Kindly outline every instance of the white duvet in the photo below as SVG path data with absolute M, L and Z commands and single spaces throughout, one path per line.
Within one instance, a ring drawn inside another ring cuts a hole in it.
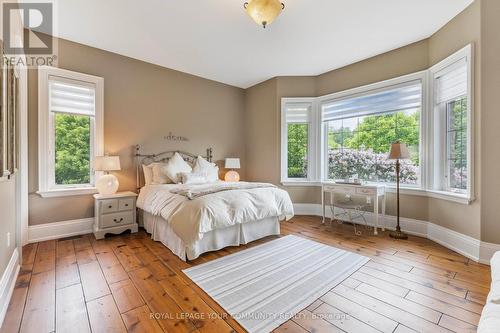
M 248 189 L 244 189 L 249 183 L 242 182 L 237 184 L 239 189 L 217 192 L 217 187 L 225 187 L 226 182 L 217 182 L 213 184 L 215 193 L 205 195 L 192 200 L 182 195 L 171 193 L 171 191 L 188 190 L 196 191 L 197 187 L 206 187 L 206 185 L 175 185 L 171 184 L 159 185 L 149 185 L 142 188 L 137 203 L 138 207 L 153 215 L 160 216 L 168 222 L 178 237 L 182 239 L 185 244 L 189 245 L 203 238 L 203 234 L 214 230 L 228 227 L 243 223 L 260 220 L 271 217 L 277 217 L 281 220 L 290 220 L 294 214 L 292 202 L 287 192 L 273 186 Z

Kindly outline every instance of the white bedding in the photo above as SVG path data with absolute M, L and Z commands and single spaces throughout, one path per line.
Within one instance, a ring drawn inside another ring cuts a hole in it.
M 138 207 L 155 216 L 160 216 L 168 222 L 172 229 L 183 242 L 188 246 L 202 239 L 205 233 L 218 229 L 222 229 L 244 223 L 260 220 L 271 217 L 277 217 L 281 220 L 289 220 L 294 215 L 292 202 L 287 192 L 275 187 L 263 187 L 248 189 L 238 189 L 213 193 L 191 200 L 182 195 L 171 193 L 172 190 L 189 189 L 195 190 L 202 185 L 162 184 L 164 185 L 149 185 L 142 188 L 137 203 Z M 214 189 L 218 187 L 224 187 L 224 182 L 213 183 Z M 248 184 L 243 182 L 239 186 L 244 187 Z

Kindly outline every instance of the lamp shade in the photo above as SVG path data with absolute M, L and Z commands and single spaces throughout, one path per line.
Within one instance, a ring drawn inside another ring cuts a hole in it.
M 117 171 L 121 170 L 120 160 L 119 156 L 96 156 L 94 159 L 94 170 L 97 171 Z
M 391 145 L 391 149 L 389 155 L 388 154 L 388 159 L 393 160 L 397 160 L 397 159 L 401 160 L 410 158 L 410 155 L 407 146 L 403 143 L 397 141 Z
M 238 158 L 226 158 L 225 161 L 225 168 L 228 169 L 240 169 L 240 159 Z

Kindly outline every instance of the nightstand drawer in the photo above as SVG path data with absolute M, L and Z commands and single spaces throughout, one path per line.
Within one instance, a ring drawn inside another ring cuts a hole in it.
M 135 198 L 128 198 L 124 199 L 120 199 L 118 205 L 118 210 L 123 211 L 129 210 L 133 209 Z
M 133 215 L 134 217 L 133 211 L 128 211 L 130 212 L 125 212 L 110 214 L 102 215 L 101 220 L 101 228 L 106 228 L 113 227 L 121 225 L 125 225 L 134 223 L 134 220 Z
M 119 207 L 118 200 L 114 199 L 109 199 L 111 200 L 103 200 L 100 202 L 101 206 L 101 212 L 103 213 L 107 213 L 114 212 L 118 211 L 118 205 Z

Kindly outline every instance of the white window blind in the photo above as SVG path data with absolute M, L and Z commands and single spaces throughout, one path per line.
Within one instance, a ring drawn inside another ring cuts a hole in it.
M 58 112 L 89 116 L 94 116 L 96 107 L 95 104 L 95 87 L 82 83 L 80 84 L 54 77 L 49 78 L 50 100 L 50 110 L 53 112 Z
M 467 95 L 468 69 L 466 59 L 464 58 L 449 66 L 436 75 L 436 103 L 439 104 L 453 100 L 459 97 Z
M 286 106 L 286 122 L 289 123 L 308 123 L 310 118 L 311 107 L 310 104 L 292 104 Z
M 422 84 L 420 80 L 409 82 L 404 84 L 365 93 L 352 97 L 338 99 L 324 104 L 322 108 L 322 117 L 323 121 L 328 121 L 337 120 L 354 117 L 359 117 L 395 111 L 399 111 L 411 109 L 420 108 L 422 101 Z

